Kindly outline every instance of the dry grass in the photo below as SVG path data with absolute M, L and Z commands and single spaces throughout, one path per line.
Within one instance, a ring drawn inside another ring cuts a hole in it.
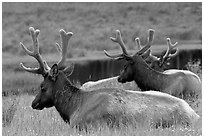
M 171 135 L 175 136 L 184 135 L 202 135 L 201 118 L 196 125 L 189 128 L 175 127 L 164 129 L 158 128 L 160 129 L 153 129 L 147 126 L 143 128 L 124 127 L 117 129 L 109 129 L 107 126 L 103 125 L 98 128 L 94 128 L 90 127 L 88 132 L 83 131 L 79 131 L 73 128 L 70 128 L 69 124 L 64 123 L 60 116 L 54 108 L 46 109 L 42 111 L 33 110 L 30 106 L 31 102 L 34 98 L 33 96 L 26 95 L 22 95 L 15 98 L 13 99 L 19 99 L 17 103 L 14 105 L 12 104 L 16 109 L 12 118 L 12 120 L 5 125 L 3 127 L 3 131 L 2 131 L 4 136 L 8 135 L 23 136 L 41 136 L 50 135 L 48 136 L 56 135 L 54 136 L 61 135 L 98 135 L 96 136 L 104 135 L 108 136 L 113 135 L 146 135 L 150 136 L 157 135 L 167 136 Z M 9 105 L 4 103 L 4 109 Z M 6 103 L 6 98 L 2 102 Z M 5 116 L 10 116 L 7 114 L 5 114 Z
M 202 135 L 202 98 L 199 99 L 195 102 L 191 104 L 191 106 L 201 118 L 199 120 L 195 125 L 189 128 L 175 127 L 164 129 L 153 129 L 147 126 L 143 128 L 123 127 L 119 129 L 109 129 L 107 126 L 103 125 L 97 128 L 90 127 L 88 133 L 84 131 L 79 131 L 73 128 L 69 128 L 71 127 L 63 121 L 58 113 L 55 108 L 45 109 L 42 111 L 33 110 L 30 106 L 35 94 L 37 93 L 36 89 L 39 84 L 42 80 L 38 79 L 41 78 L 27 73 L 17 73 L 3 72 L 3 98 L 2 115 L 3 113 L 2 124 L 3 128 L 2 129 L 2 133 L 4 136 L 11 135 L 16 135 L 20 136 L 25 135 L 29 136 L 38 135 L 36 136 L 43 135 L 49 135 L 49 136 L 53 135 L 57 136 L 58 135 L 98 135 L 96 136 L 105 135 L 138 135 L 145 135 L 152 136 L 156 135 L 167 136 L 200 135 Z M 200 76 L 202 72 L 200 70 L 196 73 Z M 192 68 L 197 71 L 195 68 L 196 65 L 192 64 Z M 16 89 L 20 87 L 22 89 Z

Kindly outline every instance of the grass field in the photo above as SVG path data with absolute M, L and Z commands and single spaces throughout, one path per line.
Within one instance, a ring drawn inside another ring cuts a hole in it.
M 116 29 L 120 29 L 129 51 L 135 50 L 134 41 L 134 37 L 140 37 L 142 44 L 146 43 L 147 29 L 152 28 L 156 30 L 153 50 L 157 52 L 167 48 L 161 45 L 166 45 L 166 38 L 171 37 L 173 42 L 178 41 L 182 49 L 202 48 L 201 40 L 202 36 L 201 25 L 202 27 L 202 7 L 201 3 L 4 3 L 2 7 L 2 99 L 2 135 L 6 136 L 10 135 L 14 136 L 29 135 L 27 136 L 40 135 L 120 135 L 160 135 L 173 136 L 194 135 L 192 136 L 202 135 L 202 98 L 190 105 L 197 113 L 201 117 L 197 123 L 190 128 L 174 127 L 166 129 L 153 129 L 148 127 L 142 128 L 132 128 L 110 129 L 105 126 L 98 128 L 91 128 L 88 133 L 71 128 L 61 118 L 55 108 L 46 109 L 42 111 L 36 111 L 31 108 L 31 103 L 38 91 L 38 87 L 43 78 L 39 76 L 23 72 L 19 68 L 19 62 L 26 62 L 30 65 L 36 61 L 27 56 L 18 45 L 21 40 L 30 50 L 33 44 L 29 35 L 28 28 L 32 26 L 41 30 L 39 38 L 40 46 L 40 51 L 46 61 L 51 62 L 57 61 L 59 57 L 56 52 L 55 43 L 60 41 L 58 32 L 61 28 L 74 33 L 73 37 L 70 42 L 71 50 L 69 50 L 68 57 L 70 61 L 82 60 L 87 59 L 104 58 L 103 50 L 119 51 L 119 47 L 110 41 L 109 37 L 114 35 Z M 199 75 L 202 80 L 202 69 L 196 64 L 190 63 L 188 69 Z
M 2 135 L 6 136 L 7 135 L 18 135 L 16 136 L 25 135 L 29 136 L 34 135 L 165 135 L 167 136 L 172 135 L 176 136 L 181 135 L 202 135 L 202 119 L 199 119 L 198 123 L 190 128 L 174 127 L 166 129 L 152 129 L 148 127 L 140 128 L 135 129 L 130 127 L 128 128 L 124 128 L 112 130 L 108 129 L 105 125 L 100 128 L 90 128 L 89 134 L 83 131 L 80 132 L 75 129 L 70 128 L 68 124 L 65 124 L 57 112 L 55 108 L 47 109 L 40 111 L 33 110 L 30 105 L 34 97 L 28 94 L 21 94 L 17 96 L 16 95 L 7 97 L 3 97 L 3 126 Z M 201 108 L 201 104 L 200 102 L 197 107 L 193 107 L 202 118 Z M 19 92 L 22 93 L 21 89 Z
M 201 117 L 195 126 L 193 126 L 190 128 L 174 127 L 166 129 L 153 129 L 149 127 L 141 128 L 132 128 L 130 127 L 126 128 L 114 129 L 110 130 L 107 126 L 102 126 L 99 128 L 91 128 L 87 134 L 85 131 L 78 132 L 76 129 L 70 128 L 68 124 L 64 123 L 60 116 L 57 112 L 55 108 L 45 109 L 42 111 L 33 110 L 31 107 L 31 103 L 38 91 L 38 87 L 41 81 L 42 81 L 42 77 L 24 72 L 15 72 L 3 70 L 2 76 L 3 91 L 2 94 L 3 95 L 2 100 L 2 112 L 3 116 L 2 121 L 2 134 L 5 135 L 168 135 L 172 135 L 176 136 L 181 135 L 202 135 L 202 100 L 201 98 L 195 102 L 190 104 L 191 106 L 197 113 Z M 200 67 L 195 64 L 189 63 L 188 68 L 192 71 L 201 76 L 202 72 Z
M 119 47 L 110 41 L 109 37 L 114 35 L 116 29 L 122 30 L 121 31 L 124 41 L 130 50 L 134 48 L 134 37 L 140 37 L 142 45 L 145 43 L 147 36 L 147 30 L 150 28 L 155 29 L 154 44 L 166 44 L 166 38 L 170 37 L 173 42 L 178 41 L 180 45 L 190 42 L 197 43 L 201 43 L 202 35 L 201 27 L 202 25 L 202 7 L 201 3 L 176 3 L 170 2 L 172 3 L 3 3 L 2 10 L 2 51 L 14 55 L 25 55 L 18 46 L 20 41 L 21 41 L 31 49 L 31 40 L 29 34 L 28 28 L 32 26 L 41 30 L 40 37 L 39 35 L 40 50 L 42 54 L 52 53 L 56 53 L 55 43 L 60 41 L 59 38 L 59 30 L 62 28 L 68 31 L 72 31 L 74 34 L 70 41 L 71 51 L 69 51 L 68 57 L 82 57 L 87 55 L 86 51 L 97 51 L 119 49 Z

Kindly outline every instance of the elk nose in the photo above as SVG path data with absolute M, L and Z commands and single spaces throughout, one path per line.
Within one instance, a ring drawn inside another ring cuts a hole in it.
M 31 106 L 33 109 L 36 109 L 39 104 L 40 103 L 37 103 L 33 102 Z
M 41 106 L 39 102 L 39 101 L 34 100 L 32 103 L 31 107 L 34 109 L 36 109 L 40 110 Z

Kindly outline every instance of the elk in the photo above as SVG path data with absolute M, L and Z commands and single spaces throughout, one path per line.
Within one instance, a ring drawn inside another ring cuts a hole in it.
M 39 92 L 31 104 L 32 108 L 38 110 L 42 110 L 45 108 L 55 107 L 64 121 L 72 127 L 86 128 L 87 125 L 96 126 L 97 122 L 99 124 L 104 123 L 111 127 L 115 126 L 119 126 L 119 124 L 138 126 L 140 124 L 145 126 L 148 122 L 153 127 L 168 127 L 172 125 L 192 125 L 200 118 L 191 107 L 183 100 L 161 92 L 153 91 L 140 92 L 138 91 L 133 91 L 111 88 L 100 89 L 91 91 L 85 91 L 74 86 L 68 78 L 72 74 L 74 67 L 73 63 L 67 67 L 65 66 L 68 43 L 73 33 L 71 32 L 66 33 L 62 28 L 60 31 L 61 45 L 57 44 L 57 45 L 62 57 L 59 62 L 50 68 L 46 62 L 42 58 L 39 52 L 38 36 L 41 30 L 36 30 L 32 27 L 29 28 L 34 47 L 33 52 L 29 50 L 21 43 L 19 44 L 28 55 L 34 57 L 39 63 L 39 68 L 32 68 L 26 67 L 22 62 L 20 65 L 25 71 L 36 74 L 41 74 L 44 79 L 40 86 Z
M 195 82 L 200 82 L 196 84 L 200 84 L 201 82 L 200 78 L 194 73 L 188 70 L 184 70 L 172 69 L 166 70 L 166 66 L 167 66 L 171 63 L 167 62 L 170 60 L 178 54 L 178 48 L 174 51 L 173 51 L 175 47 L 176 47 L 178 43 L 177 42 L 174 44 L 171 43 L 171 39 L 169 38 L 167 38 L 167 43 L 168 47 L 166 52 L 163 57 L 162 54 L 159 58 L 155 56 L 151 53 L 151 49 L 149 52 L 146 52 L 146 58 L 145 60 L 148 64 L 149 62 L 150 67 L 160 72 L 167 73 L 165 74 L 170 74 L 176 72 L 182 72 L 186 74 L 187 75 L 191 75 L 198 80 Z M 140 41 L 139 38 L 137 38 L 135 39 L 138 46 L 138 49 L 141 49 Z
M 136 82 L 138 86 L 142 91 L 146 91 L 151 90 L 159 91 L 170 94 L 177 97 L 185 99 L 190 95 L 195 93 L 199 93 L 197 88 L 190 86 L 195 83 L 188 81 L 188 77 L 184 72 L 164 73 L 155 70 L 150 67 L 144 60 L 142 56 L 146 57 L 145 51 L 147 53 L 153 42 L 153 37 L 154 31 L 153 29 L 149 29 L 149 34 L 148 43 L 140 50 L 133 55 L 132 56 L 128 54 L 120 32 L 119 30 L 116 30 L 116 38 L 111 37 L 111 40 L 116 43 L 118 43 L 122 50 L 122 54 L 112 55 L 111 55 L 106 51 L 104 50 L 106 56 L 116 60 L 125 59 L 126 62 L 123 69 L 120 74 L 121 75 L 117 78 L 119 82 L 124 83 L 134 81 Z
M 162 57 L 162 54 L 159 58 L 155 56 L 151 53 L 151 51 L 144 53 L 146 54 L 145 59 L 146 62 L 149 63 L 150 67 L 157 71 L 161 72 L 165 74 L 173 74 L 178 73 L 180 72 L 185 74 L 187 79 L 186 81 L 187 81 L 188 90 L 192 92 L 196 92 L 197 94 L 190 93 L 192 97 L 200 95 L 199 94 L 200 91 L 201 93 L 201 81 L 199 77 L 199 76 L 192 72 L 188 70 L 183 70 L 173 69 L 165 70 L 168 65 L 171 64 L 167 61 L 171 60 L 171 58 L 175 57 L 178 53 L 178 48 L 176 48 L 177 44 L 178 44 L 177 42 L 173 44 L 172 43 L 170 38 L 167 38 L 167 46 L 168 46 L 166 51 L 164 55 Z M 139 50 L 143 48 L 142 47 L 140 43 L 140 39 L 138 38 L 135 39 L 136 45 L 137 45 Z
M 140 90 L 140 88 L 138 88 L 137 84 L 132 82 L 128 82 L 124 84 L 118 83 L 118 81 L 117 81 L 119 76 L 114 76 L 116 77 L 112 77 L 96 81 L 91 81 L 84 83 L 81 87 L 81 89 L 87 90 L 91 90 L 103 88 L 119 88 L 129 90 Z M 147 51 L 149 52 L 145 52 L 147 53 L 141 55 L 143 59 L 149 58 L 149 56 L 150 50 Z

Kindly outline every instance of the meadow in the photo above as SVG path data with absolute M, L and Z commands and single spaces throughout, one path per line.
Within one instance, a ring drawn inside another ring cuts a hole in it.
M 29 35 L 28 28 L 32 26 L 41 30 L 39 38 L 40 47 L 40 51 L 44 59 L 50 63 L 56 62 L 59 56 L 55 47 L 55 43 L 60 41 L 58 32 L 61 28 L 74 33 L 73 37 L 70 42 L 71 49 L 69 50 L 67 58 L 72 62 L 80 60 L 89 59 L 104 58 L 103 50 L 119 50 L 118 46 L 112 43 L 108 38 L 114 35 L 116 29 L 120 29 L 124 37 L 124 41 L 127 46 L 129 51 L 135 50 L 134 41 L 134 37 L 140 37 L 142 45 L 146 42 L 147 32 L 149 28 L 155 29 L 154 45 L 155 51 L 161 51 L 167 48 L 160 45 L 166 44 L 166 38 L 170 37 L 173 42 L 177 41 L 181 44 L 183 49 L 194 48 L 198 45 L 201 46 L 202 33 L 201 29 L 202 23 L 201 3 L 90 3 L 4 3 L 2 7 L 2 136 L 23 136 L 66 135 L 115 135 L 146 135 L 151 136 L 155 135 L 166 136 L 202 135 L 202 101 L 201 97 L 195 102 L 188 102 L 191 106 L 201 118 L 195 125 L 189 128 L 177 127 L 173 126 L 166 129 L 153 129 L 149 127 L 139 128 L 126 127 L 118 129 L 110 129 L 105 125 L 98 128 L 94 128 L 90 127 L 88 133 L 72 128 L 62 120 L 55 108 L 50 108 L 42 111 L 32 110 L 31 105 L 32 101 L 38 92 L 39 86 L 43 79 L 41 76 L 35 75 L 22 71 L 19 66 L 19 62 L 25 62 L 29 65 L 36 64 L 34 60 L 26 55 L 18 45 L 21 40 L 30 49 L 32 46 L 31 39 Z M 187 69 L 197 74 L 202 80 L 202 69 L 199 63 L 189 62 Z M 190 47 L 185 47 L 187 43 Z
M 28 28 L 32 26 L 37 29 L 41 30 L 39 38 L 40 48 L 41 54 L 54 53 L 56 52 L 55 43 L 59 41 L 59 30 L 64 29 L 67 31 L 72 31 L 74 34 L 70 41 L 70 45 L 72 48 L 69 52 L 68 57 L 83 57 L 88 55 L 87 51 L 95 52 L 97 51 L 119 49 L 119 47 L 110 41 L 109 37 L 115 35 L 115 30 L 119 29 L 124 37 L 123 38 L 127 48 L 131 50 L 135 48 L 134 43 L 134 38 L 139 37 L 143 45 L 146 41 L 147 35 L 147 30 L 151 28 L 155 30 L 154 44 L 166 44 L 166 38 L 170 37 L 173 42 L 177 41 L 181 44 L 191 43 L 201 43 L 202 35 L 202 30 L 200 29 L 202 25 L 202 4 L 200 3 L 153 3 L 112 3 L 114 2 L 106 3 L 30 3 L 5 3 L 4 1 L 2 8 L 2 51 L 14 55 L 26 55 L 18 46 L 21 41 L 29 48 L 31 48 L 29 32 Z
M 41 76 L 30 74 L 26 72 L 12 72 L 3 71 L 3 82 L 2 104 L 2 135 L 25 135 L 29 136 L 34 135 L 92 135 L 168 135 L 180 136 L 183 135 L 202 135 L 202 101 L 201 97 L 195 102 L 188 102 L 191 106 L 196 112 L 201 117 L 195 125 L 189 128 L 185 128 L 180 126 L 163 129 L 161 128 L 157 129 L 153 129 L 147 126 L 143 128 L 138 127 L 134 128 L 130 127 L 126 127 L 118 129 L 109 129 L 105 124 L 99 128 L 94 128 L 90 127 L 88 133 L 84 131 L 79 131 L 71 127 L 62 120 L 59 114 L 54 107 L 40 111 L 34 110 L 31 107 L 31 103 L 38 91 L 38 86 L 42 80 Z M 195 63 L 188 63 L 188 69 L 194 72 L 200 76 L 202 72 L 200 67 Z

